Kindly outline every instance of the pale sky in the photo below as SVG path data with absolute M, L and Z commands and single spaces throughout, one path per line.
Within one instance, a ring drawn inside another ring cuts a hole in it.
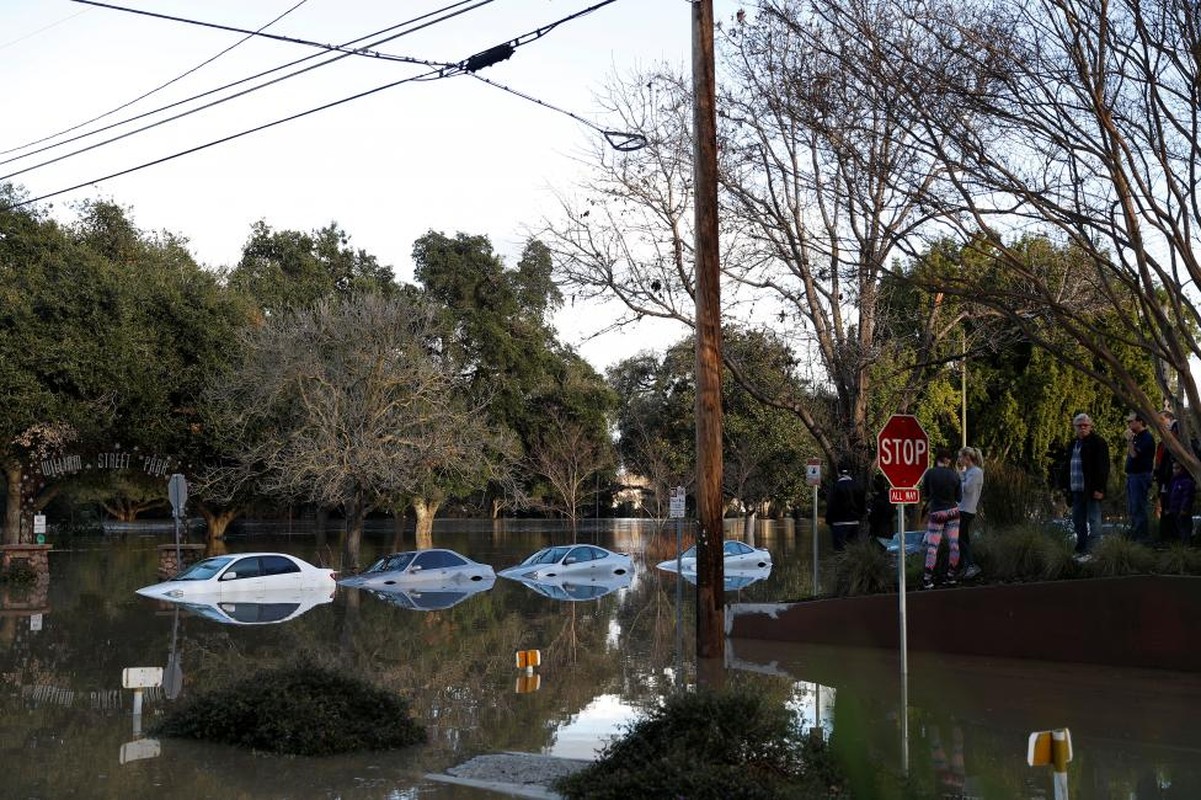
M 87 186 L 49 199 L 56 217 L 69 218 L 71 204 L 85 198 L 106 198 L 131 209 L 136 225 L 147 230 L 169 230 L 187 238 L 198 261 L 212 267 L 235 264 L 253 222 L 263 218 L 273 229 L 313 230 L 336 220 L 358 246 L 393 267 L 401 280 L 411 281 L 411 243 L 428 230 L 485 234 L 511 264 L 527 231 L 555 212 L 554 191 L 571 193 L 582 157 L 600 134 L 578 121 L 465 76 L 408 83 L 123 176 L 100 180 L 105 176 L 384 85 L 427 73 L 432 67 L 352 55 L 327 64 L 337 54 L 298 44 L 254 38 L 200 67 L 244 35 L 62 0 L 0 0 L 0 152 L 0 176 L 30 169 L 9 179 L 36 197 L 80 184 Z M 265 32 L 327 44 L 367 46 L 391 34 L 377 32 L 428 14 L 463 12 L 373 48 L 381 53 L 451 64 L 595 6 L 589 0 L 406 0 L 115 0 L 115 5 L 254 31 L 298 4 Z M 596 98 L 609 76 L 664 62 L 684 69 L 689 64 L 691 7 L 687 0 L 618 0 L 519 46 L 511 57 L 479 74 L 607 127 Z M 246 96 L 51 164 L 40 164 L 279 76 L 318 64 L 324 65 Z M 600 367 L 643 347 L 662 348 L 678 334 L 648 336 L 644 333 L 583 343 L 580 352 Z M 262 78 L 43 152 L 37 150 L 301 59 L 307 60 Z M 604 310 L 576 308 L 558 320 L 562 338 L 573 345 L 608 316 Z M 178 77 L 177 81 L 132 105 L 61 136 L 54 135 L 113 110 Z M 738 5 L 718 0 L 717 18 L 731 15 Z

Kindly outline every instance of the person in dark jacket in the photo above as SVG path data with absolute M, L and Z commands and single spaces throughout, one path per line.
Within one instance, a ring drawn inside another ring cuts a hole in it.
M 1173 541 L 1176 537 L 1173 526 L 1175 519 L 1168 509 L 1170 485 L 1174 476 L 1174 458 L 1166 439 L 1156 444 L 1153 472 L 1157 487 L 1156 500 L 1160 521 L 1159 538 L 1163 541 Z M 1178 435 L 1179 425 L 1173 412 L 1166 410 L 1160 413 L 1161 422 L 1167 429 L 1172 438 Z
M 831 490 L 826 513 L 826 520 L 831 529 L 834 549 L 839 552 L 844 549 L 847 542 L 857 537 L 865 509 L 865 491 L 861 484 L 853 478 L 848 467 L 842 466 L 839 470 L 839 474 Z
M 1072 519 L 1076 537 L 1075 553 L 1078 560 L 1084 561 L 1090 558 L 1088 551 L 1091 536 L 1099 536 L 1101 532 L 1101 503 L 1105 496 L 1108 482 L 1110 465 L 1108 443 L 1094 432 L 1091 416 L 1082 412 L 1072 419 L 1076 437 L 1066 450 L 1062 486 L 1070 494 L 1072 505 Z
M 927 589 L 934 587 L 934 572 L 942 539 L 945 534 L 949 544 L 949 570 L 947 576 L 947 584 L 956 583 L 960 559 L 959 542 L 959 503 L 962 498 L 962 486 L 959 475 L 951 466 L 953 458 L 951 450 L 941 449 L 936 456 L 936 466 L 928 471 L 923 479 L 923 490 L 928 508 L 928 521 L 926 533 L 926 545 L 927 549 L 922 588 Z
M 1125 466 L 1127 493 L 1127 509 L 1130 525 L 1129 534 L 1131 539 L 1137 541 L 1146 541 L 1149 536 L 1148 507 L 1148 497 L 1153 479 L 1154 459 L 1156 446 L 1154 438 L 1140 412 L 1130 412 L 1127 418 L 1128 429 L 1126 433 L 1127 447 Z
M 1171 518 L 1173 535 L 1184 544 L 1190 544 L 1193 525 L 1193 514 L 1196 485 L 1191 475 L 1180 462 L 1173 462 L 1173 477 L 1169 484 L 1167 508 L 1162 511 L 1165 518 Z

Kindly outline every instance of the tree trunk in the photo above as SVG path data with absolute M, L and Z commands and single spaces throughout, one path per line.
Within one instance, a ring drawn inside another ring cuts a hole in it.
M 241 515 L 243 509 L 232 507 L 217 511 L 207 508 L 204 504 L 199 504 L 198 509 L 206 522 L 206 540 L 210 542 L 223 539 L 230 523 Z
M 324 508 L 319 508 L 316 513 L 315 524 L 315 543 L 317 547 L 321 548 L 327 545 L 328 510 Z
M 412 503 L 416 518 L 416 549 L 426 549 L 434 546 L 432 537 L 434 518 L 442 501 L 422 498 L 415 498 Z
M 406 518 L 405 510 L 402 508 L 396 511 L 394 515 L 394 535 L 391 549 L 395 552 L 399 552 L 403 550 L 404 534 L 404 530 Z
M 6 510 L 3 533 L 3 544 L 20 544 L 20 528 L 22 504 L 21 489 L 23 471 L 20 462 L 11 461 L 5 465 L 6 491 Z
M 360 496 L 357 495 L 345 502 L 344 507 L 346 522 L 346 529 L 343 554 L 343 569 L 357 571 L 360 565 L 360 556 L 363 525 L 366 508 Z

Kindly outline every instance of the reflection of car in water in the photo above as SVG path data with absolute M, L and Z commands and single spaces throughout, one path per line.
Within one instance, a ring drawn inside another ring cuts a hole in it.
M 759 569 L 771 566 L 773 560 L 768 549 L 752 547 L 738 540 L 726 540 L 723 544 L 723 562 L 726 571 L 754 568 Z M 673 558 L 657 563 L 657 568 L 665 571 L 676 572 L 678 567 L 681 572 L 696 572 L 696 546 L 694 545 L 683 552 L 678 559 Z
M 293 620 L 315 607 L 332 601 L 334 596 L 333 589 L 312 589 L 293 592 L 268 592 L 248 599 L 226 600 L 216 600 L 206 603 L 195 600 L 185 601 L 173 601 L 188 612 L 223 624 L 246 625 L 257 625 L 276 624 Z
M 544 548 L 529 556 L 518 565 L 500 571 L 501 577 L 541 581 L 569 576 L 585 576 L 591 578 L 609 575 L 621 576 L 630 574 L 633 569 L 631 556 L 624 553 L 616 553 L 595 545 L 564 545 Z
M 331 593 L 335 586 L 336 573 L 329 569 L 316 567 L 297 557 L 280 553 L 245 553 L 219 556 L 205 559 L 188 567 L 169 580 L 137 589 L 137 594 L 155 599 L 174 600 L 199 597 L 232 598 L 248 599 L 266 592 L 293 592 L 316 588 Z
M 628 572 L 622 575 L 606 575 L 591 579 L 585 576 L 572 576 L 539 580 L 517 577 L 513 578 L 532 590 L 552 599 L 571 602 L 593 600 L 629 586 L 633 576 Z
M 724 577 L 723 584 L 724 591 L 736 591 L 747 587 L 754 583 L 767 579 L 771 574 L 773 565 L 769 564 L 763 567 L 733 568 L 723 570 Z M 682 577 L 692 584 L 697 584 L 697 574 L 695 568 L 683 570 Z
M 364 587 L 367 592 L 378 599 L 409 610 L 420 611 L 430 611 L 447 609 L 475 595 L 488 591 L 494 586 L 495 577 L 488 577 L 477 580 L 457 580 L 447 584 L 434 584 L 426 583 L 410 586 Z
M 393 587 L 427 587 L 452 584 L 463 585 L 487 580 L 489 588 L 496 577 L 492 566 L 476 562 L 452 550 L 434 548 L 390 554 L 380 559 L 359 574 L 344 578 L 337 583 L 345 587 L 376 589 L 389 589 Z

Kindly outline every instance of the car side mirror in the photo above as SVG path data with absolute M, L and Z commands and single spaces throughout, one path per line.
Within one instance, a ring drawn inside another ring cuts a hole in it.
M 224 581 L 236 579 L 239 575 L 234 571 L 228 571 L 221 576 L 220 581 Z

